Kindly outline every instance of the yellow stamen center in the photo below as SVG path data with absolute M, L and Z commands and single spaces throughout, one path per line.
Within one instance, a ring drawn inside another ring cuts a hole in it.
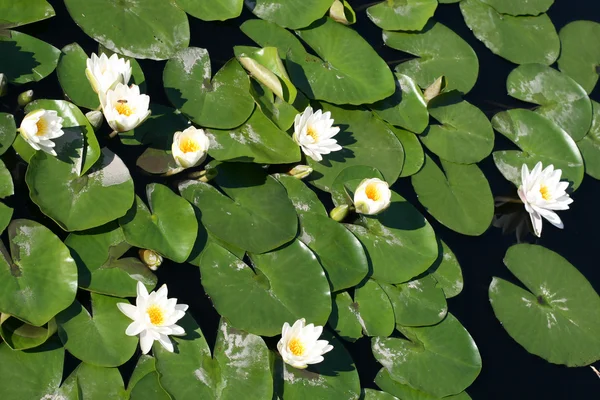
M 196 152 L 200 150 L 201 150 L 201 148 L 198 142 L 192 138 L 188 137 L 184 137 L 179 143 L 179 146 L 180 150 L 184 153 Z
M 543 199 L 548 201 L 549 199 L 550 201 L 550 193 L 548 187 L 545 185 L 541 185 L 540 188 L 540 193 Z
M 120 101 L 116 104 L 115 108 L 117 112 L 121 115 L 130 116 L 133 114 L 133 111 L 126 101 Z
M 48 125 L 46 120 L 42 118 L 40 118 L 36 124 L 37 130 L 36 135 L 39 136 L 43 136 L 48 128 Z
M 373 201 L 378 201 L 381 197 L 381 195 L 377 187 L 377 183 L 372 183 L 368 184 L 365 191 L 368 198 Z
M 294 338 L 289 341 L 288 346 L 289 351 L 296 356 L 300 356 L 305 352 L 305 348 L 302 342 L 297 338 Z
M 312 137 L 315 142 L 317 142 L 319 137 L 318 134 L 318 132 L 311 126 L 310 125 L 307 129 L 307 136 L 308 136 Z
M 151 323 L 156 326 L 161 325 L 164 321 L 164 314 L 163 310 L 159 307 L 155 305 L 152 305 L 146 309 L 146 311 L 150 318 Z

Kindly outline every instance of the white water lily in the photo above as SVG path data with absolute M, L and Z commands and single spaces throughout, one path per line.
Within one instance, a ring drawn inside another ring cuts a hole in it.
M 190 168 L 195 166 L 202 162 L 206 157 L 210 144 L 209 138 L 208 138 L 203 130 L 191 126 L 183 131 L 179 131 L 174 134 L 172 146 L 172 154 L 177 164 L 183 168 Z
M 282 337 L 277 345 L 278 350 L 282 357 L 283 361 L 295 368 L 302 369 L 306 368 L 310 364 L 321 363 L 324 359 L 322 355 L 332 350 L 333 346 L 326 340 L 318 340 L 323 330 L 323 326 L 315 326 L 311 324 L 305 326 L 305 318 L 297 320 L 291 327 L 286 321 L 282 328 Z
M 27 114 L 24 118 L 20 125 L 19 132 L 23 139 L 32 147 L 36 150 L 41 150 L 54 156 L 58 154 L 54 151 L 55 143 L 51 140 L 62 136 L 64 133 L 62 129 L 63 118 L 59 117 L 56 111 L 50 110 L 38 109 Z
M 150 114 L 149 105 L 150 97 L 144 94 L 140 94 L 139 86 L 135 85 L 128 86 L 119 83 L 115 88 L 107 91 L 105 95 L 100 95 L 101 104 L 105 118 L 112 129 L 117 132 L 124 132 L 134 129 L 147 119 Z
M 555 170 L 553 165 L 549 165 L 544 170 L 542 163 L 538 162 L 530 173 L 527 165 L 523 164 L 521 173 L 522 183 L 518 190 L 518 194 L 526 209 L 530 216 L 535 235 L 540 238 L 542 230 L 542 217 L 561 230 L 564 226 L 560 218 L 553 210 L 566 210 L 573 201 L 565 191 L 568 187 L 569 183 L 560 181 L 562 171 L 559 169 Z
M 147 354 L 150 350 L 154 341 L 158 341 L 168 352 L 173 352 L 174 348 L 169 336 L 170 335 L 180 336 L 185 335 L 184 329 L 175 323 L 184 316 L 188 306 L 184 304 L 177 304 L 177 299 L 173 298 L 167 299 L 168 290 L 165 284 L 158 291 L 149 293 L 141 282 L 137 283 L 137 297 L 135 306 L 127 303 L 117 303 L 119 310 L 133 321 L 127 328 L 125 333 L 129 336 L 140 335 L 140 346 L 143 353 Z
M 87 60 L 87 67 L 85 71 L 87 77 L 94 91 L 99 94 L 105 93 L 109 90 L 115 88 L 118 83 L 128 85 L 131 76 L 132 70 L 129 60 L 121 59 L 116 53 L 107 58 L 106 54 L 101 54 L 99 58 L 96 54 L 92 54 Z
M 364 179 L 357 188 L 354 194 L 354 204 L 357 212 L 363 214 L 372 215 L 380 213 L 389 207 L 391 198 L 391 193 L 388 183 L 377 178 L 372 178 L 368 179 Z
M 331 113 L 327 112 L 323 113 L 321 109 L 313 113 L 313 110 L 309 105 L 302 114 L 298 114 L 295 118 L 293 139 L 301 148 L 304 153 L 316 161 L 322 161 L 322 154 L 328 154 L 335 151 L 341 150 L 342 148 L 333 137 L 340 131 L 340 127 L 333 127 L 334 120 L 331 117 Z

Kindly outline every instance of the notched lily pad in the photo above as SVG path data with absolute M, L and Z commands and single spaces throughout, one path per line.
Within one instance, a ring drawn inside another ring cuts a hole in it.
M 433 16 L 438 4 L 437 0 L 387 0 L 367 8 L 367 15 L 371 21 L 379 27 L 385 30 L 396 31 L 419 31 L 423 29 L 429 18 Z
M 10 83 L 17 84 L 22 84 L 40 81 L 54 71 L 57 65 L 60 54 L 60 50 L 51 45 L 36 38 L 20 32 L 10 30 L 7 35 L 0 35 L 0 69 Z
M 588 94 L 592 92 L 598 80 L 598 67 L 600 63 L 600 24 L 593 21 L 575 21 L 568 24 L 561 29 L 559 33 L 561 44 L 561 54 L 558 60 L 558 65 L 560 70 L 568 75 L 580 84 Z
M 325 15 L 333 0 L 279 0 L 275 1 L 271 0 L 245 0 L 246 5 L 253 14 L 264 20 L 273 22 L 283 27 L 293 29 L 303 28 Z

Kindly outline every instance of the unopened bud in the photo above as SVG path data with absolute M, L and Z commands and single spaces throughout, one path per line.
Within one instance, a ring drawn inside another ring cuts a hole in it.
M 303 179 L 307 177 L 313 172 L 313 168 L 309 166 L 305 165 L 297 165 L 288 172 L 289 175 L 294 177 L 298 179 Z
M 163 261 L 163 257 L 157 253 L 151 250 L 145 249 L 139 249 L 139 256 L 142 262 L 151 270 L 156 271 Z
M 346 217 L 350 209 L 349 205 L 344 204 L 334 208 L 335 209 L 331 210 L 329 214 L 332 219 L 338 222 L 342 222 Z
M 94 130 L 95 131 L 99 130 L 103 123 L 103 114 L 102 112 L 97 110 L 93 110 L 85 114 L 86 117 L 92 126 Z
M 425 90 L 423 94 L 424 98 L 427 103 L 437 96 L 445 89 L 446 85 L 446 80 L 444 76 L 440 76 Z
M 356 23 L 356 16 L 354 11 L 351 7 L 346 0 L 335 0 L 330 8 L 329 12 L 329 16 L 334 20 L 345 25 L 350 25 Z
M 24 92 L 19 95 L 17 100 L 20 107 L 24 107 L 32 101 L 33 101 L 34 94 L 33 90 L 29 90 Z
M 0 97 L 4 96 L 6 93 L 8 84 L 6 76 L 2 73 L 0 73 Z

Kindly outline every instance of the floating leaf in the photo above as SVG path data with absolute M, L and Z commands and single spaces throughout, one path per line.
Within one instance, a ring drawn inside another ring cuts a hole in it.
M 493 7 L 498 13 L 516 16 L 521 15 L 538 15 L 547 11 L 554 2 L 554 0 L 540 0 L 526 1 L 524 2 L 520 0 L 479 0 Z
M 117 368 L 109 368 L 97 366 L 85 363 L 81 363 L 72 374 L 76 379 L 79 394 L 81 399 L 97 399 L 126 400 L 126 395 L 122 376 Z
M 254 99 L 258 109 L 282 130 L 287 131 L 293 124 L 296 116 L 300 112 L 294 106 L 286 102 L 279 97 L 274 95 L 272 91 L 256 80 L 252 80 L 250 92 Z M 304 105 L 308 105 L 308 101 L 307 99 Z
M 406 384 L 401 383 L 392 379 L 388 370 L 383 368 L 378 373 L 375 379 L 375 383 L 384 391 L 398 397 L 399 399 L 406 400 L 471 400 L 471 397 L 466 392 L 462 392 L 456 395 L 446 396 L 442 398 L 414 388 Z
M 576 141 L 581 140 L 589 130 L 592 119 L 592 108 L 590 100 L 585 91 L 580 85 L 568 76 L 550 67 L 540 64 L 527 64 L 515 68 L 509 75 L 507 81 L 507 89 L 509 94 L 517 99 L 541 105 L 534 111 L 547 118 L 564 130 Z
M 0 198 L 4 198 L 10 196 L 14 194 L 14 186 L 11 174 L 7 168 L 2 160 L 0 160 Z
M 52 6 L 45 0 L 30 0 L 26 2 L 16 2 L 12 0 L 0 0 L 0 8 L 2 11 L 0 18 L 0 24 L 8 23 L 11 27 L 15 27 L 43 20 L 54 16 L 55 12 Z
M 171 400 L 171 398 L 164 389 L 160 386 L 159 375 L 155 367 L 155 360 L 152 356 L 142 355 L 139 360 L 128 383 L 127 391 L 130 393 L 129 399 L 134 400 L 144 400 L 148 399 L 159 400 Z
M 430 267 L 429 272 L 435 279 L 438 283 L 438 285 L 443 291 L 447 299 L 457 296 L 462 290 L 464 285 L 461 267 L 455 255 L 454 254 L 444 241 L 440 240 L 441 250 L 439 257 L 434 264 Z
M 328 323 L 335 332 L 344 340 L 353 342 L 362 337 L 362 328 L 357 310 L 357 305 L 352 299 L 348 292 L 340 292 L 333 295 L 333 304 L 332 311 L 329 317 Z
M 46 342 L 57 331 L 57 326 L 53 317 L 45 326 L 33 326 L 17 319 L 6 314 L 2 314 L 0 318 L 0 334 L 2 338 L 9 347 L 14 350 L 22 350 L 34 348 L 39 346 Z
M 241 13 L 243 8 L 244 0 L 175 0 L 175 1 L 179 7 L 192 16 L 205 21 L 223 21 L 238 17 Z
M 489 287 L 490 302 L 498 319 L 509 334 L 514 339 L 529 352 L 537 355 L 554 364 L 564 364 L 571 367 L 588 365 L 600 359 L 600 338 L 597 334 L 600 328 L 600 298 L 591 285 L 581 273 L 565 259 L 558 254 L 541 246 L 521 244 L 510 247 L 503 262 L 527 290 L 503 279 L 495 277 Z
M 288 54 L 305 55 L 306 51 L 300 40 L 289 31 L 271 22 L 257 19 L 251 19 L 243 23 L 240 28 L 245 34 L 262 47 L 266 47 L 273 46 L 279 48 L 279 56 L 284 60 L 288 59 Z
M 4 231 L 9 224 L 11 220 L 13 213 L 13 209 L 9 207 L 2 203 L 0 203 L 0 233 L 4 232 Z
M 395 326 L 395 317 L 392 304 L 387 294 L 377 282 L 371 279 L 369 279 L 356 287 L 354 298 L 365 334 L 369 336 L 378 336 L 387 337 L 393 333 Z
M 57 68 L 57 76 L 63 92 L 67 98 L 78 106 L 90 109 L 96 109 L 101 105 L 98 96 L 95 92 L 87 79 L 85 71 L 87 66 L 87 62 L 88 56 L 82 48 L 77 43 L 73 43 L 62 48 L 60 57 Z
M 41 80 L 53 72 L 57 65 L 60 54 L 60 50 L 47 43 L 33 37 L 17 31 L 9 31 L 8 36 L 0 35 L 0 69 L 11 84 L 23 84 Z
M 319 199 L 316 193 L 312 190 L 301 180 L 286 174 L 274 174 L 273 177 L 281 184 L 285 187 L 288 196 L 295 208 L 297 213 L 304 213 L 309 212 L 313 214 L 317 214 L 324 217 L 328 217 L 328 213 L 324 206 Z
M 598 73 L 597 69 L 600 64 L 600 46 L 598 45 L 600 36 L 600 24 L 592 21 L 575 21 L 568 24 L 561 29 L 559 33 L 561 45 L 561 54 L 558 63 L 560 70 L 568 75 L 580 84 L 588 94 L 592 92 L 598 80 Z
M 550 65 L 554 63 L 558 57 L 560 50 L 560 42 L 554 26 L 549 18 L 545 13 L 538 16 L 513 16 L 500 13 L 480 0 L 464 0 L 459 3 L 465 22 L 477 38 L 481 41 L 494 53 L 516 64 L 539 63 Z
M 600 179 L 600 104 L 592 100 L 593 118 L 592 125 L 589 131 L 577 144 L 584 160 L 585 164 L 585 172 L 590 176 L 596 179 Z
M 17 133 L 17 130 L 14 118 L 12 114 L 0 113 L 0 155 L 4 154 L 12 145 Z
M 457 164 L 440 159 L 443 172 L 430 157 L 426 156 L 425 164 L 419 172 L 411 177 L 411 182 L 420 202 L 434 218 L 447 227 L 464 235 L 479 236 L 486 231 L 492 222 L 494 211 L 494 201 L 488 181 L 477 165 L 473 164 L 467 165 Z
M 2 243 L 0 249 L 3 256 L 0 261 L 0 311 L 16 317 L 34 326 L 42 326 L 58 313 L 66 308 L 73 302 L 77 288 L 77 274 L 76 265 L 69 252 L 68 248 L 47 228 L 34 221 L 22 219 L 12 220 L 8 228 L 8 236 L 10 244 L 10 256 Z
M 179 52 L 167 62 L 163 74 L 164 85 L 167 96 L 175 108 L 179 109 L 195 123 L 202 126 L 223 129 L 229 129 L 241 125 L 250 115 L 254 108 L 254 102 L 249 92 L 249 78 L 240 64 L 235 60 L 228 61 L 211 80 L 211 66 L 209 54 L 204 48 L 190 47 Z
M 419 31 L 423 29 L 429 19 L 433 16 L 438 4 L 437 0 L 387 0 L 367 8 L 367 15 L 371 21 L 379 27 L 385 30 L 396 31 Z
M 416 135 L 409 131 L 398 129 L 392 129 L 392 130 L 401 143 L 404 150 L 405 158 L 400 177 L 406 177 L 414 175 L 420 170 L 424 163 L 425 159 L 424 151 L 420 142 Z
M 137 145 L 146 144 L 157 150 L 170 150 L 175 132 L 184 130 L 190 126 L 190 122 L 179 110 L 158 104 L 150 104 L 150 108 L 151 114 L 145 122 L 133 130 L 125 132 L 119 133 L 119 137 L 124 145 Z
M 136 161 L 136 165 L 147 173 L 154 174 L 163 174 L 168 175 L 180 172 L 183 170 L 175 160 L 170 150 L 163 150 L 149 147 L 145 150 Z
M 479 70 L 479 62 L 476 54 L 469 44 L 458 35 L 441 23 L 431 22 L 420 32 L 383 32 L 383 39 L 386 45 L 395 49 L 417 56 L 418 58 L 399 64 L 396 68 L 397 72 L 409 76 L 425 89 L 441 76 L 445 76 L 447 80 L 447 90 L 456 89 L 464 93 L 469 92 L 475 84 Z
M 65 0 L 65 4 L 70 15 L 77 24 L 85 33 L 108 49 L 127 56 L 144 59 L 163 60 L 171 57 L 179 50 L 187 47 L 189 43 L 190 33 L 186 14 L 173 1 L 153 0 L 145 0 L 142 4 L 134 2 L 115 2 L 111 0 L 91 0 L 83 2 L 76 0 Z
M 364 394 L 362 398 L 365 400 L 399 400 L 395 397 L 388 393 L 379 391 L 372 389 L 363 389 Z
M 244 0 L 247 6 L 253 14 L 264 20 L 273 22 L 283 27 L 294 29 L 303 28 L 309 25 L 314 21 L 324 16 L 332 4 L 332 0 L 280 0 L 276 1 L 270 0 Z

